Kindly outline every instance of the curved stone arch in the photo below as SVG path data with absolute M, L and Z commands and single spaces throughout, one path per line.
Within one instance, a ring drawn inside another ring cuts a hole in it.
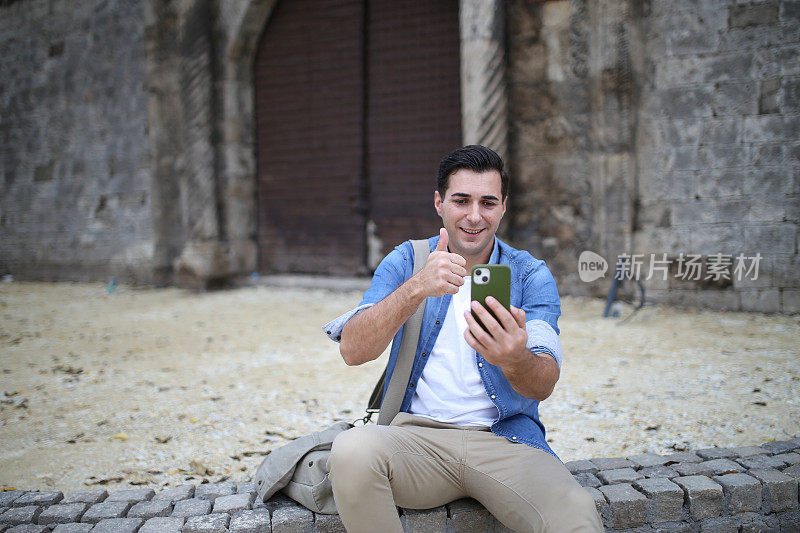
M 260 39 L 278 0 L 242 0 L 238 2 L 220 2 L 215 30 L 218 37 L 216 52 L 219 67 L 216 91 L 217 109 L 217 169 L 221 209 L 220 214 L 221 239 L 225 241 L 225 270 L 218 277 L 245 273 L 257 269 L 257 205 L 256 195 L 257 179 L 255 133 L 254 62 Z M 508 129 L 507 114 L 504 10 L 502 0 L 460 0 L 462 120 L 462 138 L 465 144 L 480 143 L 494 148 L 505 158 L 508 154 Z

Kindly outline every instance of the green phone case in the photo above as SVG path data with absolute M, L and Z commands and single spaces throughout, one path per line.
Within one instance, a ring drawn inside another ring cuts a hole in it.
M 472 268 L 471 277 L 471 300 L 476 301 L 485 306 L 485 298 L 490 295 L 497 299 L 506 309 L 510 309 L 510 267 L 506 265 L 495 264 L 491 265 L 476 265 Z M 488 281 L 484 283 L 476 283 L 476 270 L 489 270 Z M 473 315 L 481 326 L 483 325 L 473 311 Z M 493 312 L 488 311 L 496 318 Z

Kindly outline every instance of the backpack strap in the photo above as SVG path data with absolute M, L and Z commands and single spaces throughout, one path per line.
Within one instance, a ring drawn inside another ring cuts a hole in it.
M 415 311 L 404 324 L 404 331 L 395 366 L 388 385 L 385 396 L 380 404 L 380 410 L 377 424 L 387 426 L 398 413 L 409 381 L 421 330 L 422 322 L 427 299 L 424 299 Z M 429 240 L 411 240 L 414 251 L 414 262 L 413 275 L 419 272 L 425 264 L 430 253 Z M 386 370 L 384 370 L 384 374 L 378 384 L 382 393 Z

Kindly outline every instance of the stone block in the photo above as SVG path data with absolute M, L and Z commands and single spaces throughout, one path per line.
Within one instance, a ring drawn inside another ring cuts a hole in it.
M 742 466 L 748 469 L 782 469 L 787 466 L 787 464 L 773 456 L 761 455 L 756 455 L 745 458 L 741 458 L 736 461 L 742 465 Z
M 127 512 L 127 517 L 132 518 L 141 518 L 145 520 L 156 517 L 168 517 L 173 509 L 173 505 L 170 500 L 161 500 L 143 501 L 136 504 Z
M 578 460 L 565 463 L 565 467 L 574 475 L 576 474 L 589 473 L 594 474 L 598 472 L 599 468 L 595 464 L 588 460 Z
M 271 524 L 270 513 L 268 509 L 262 508 L 261 509 L 240 511 L 233 516 L 230 522 L 229 529 L 230 533 L 270 533 L 271 529 Z
M 584 487 L 599 487 L 602 483 L 594 474 L 588 473 L 581 473 L 581 474 L 572 475 L 580 485 Z
M 151 500 L 155 493 L 153 489 L 147 488 L 140 489 L 129 489 L 117 491 L 110 494 L 104 501 L 109 502 L 129 502 L 133 504 L 143 501 L 147 501 Z
M 715 116 L 731 116 L 754 115 L 758 114 L 759 108 L 759 93 L 757 84 L 753 81 L 746 82 L 721 82 L 714 84 L 715 89 L 712 98 L 712 109 Z M 741 146 L 738 150 L 742 151 Z
M 184 500 L 182 500 L 175 502 L 173 510 L 170 516 L 175 517 L 181 517 L 185 518 L 209 514 L 211 512 L 212 504 L 210 500 L 195 498 Z
M 215 499 L 221 496 L 227 496 L 235 494 L 236 487 L 233 482 L 225 482 L 221 483 L 214 483 L 202 484 L 196 487 L 194 497 L 196 498 L 209 500 L 213 503 Z
M 736 462 L 729 459 L 713 459 L 700 464 L 706 465 L 713 475 L 721 475 L 739 472 L 743 472 L 744 468 Z
M 664 456 L 667 460 L 665 463 L 666 466 L 670 466 L 674 464 L 680 463 L 684 463 L 701 462 L 702 458 L 693 453 L 689 451 L 683 451 Z
M 238 494 L 250 492 L 251 493 L 256 493 L 258 489 L 258 485 L 254 482 L 241 482 L 236 485 L 236 493 Z
M 627 459 L 621 458 L 594 458 L 589 460 L 597 467 L 599 471 L 606 470 L 611 470 L 625 468 L 632 468 L 636 465 Z
M 764 506 L 762 510 L 768 513 L 796 510 L 798 507 L 798 482 L 795 478 L 777 470 L 763 469 L 749 470 L 749 474 L 761 481 L 763 486 Z
M 297 502 L 287 496 L 282 492 L 278 492 L 265 502 L 261 501 L 257 495 L 252 509 L 261 508 L 266 508 L 273 512 L 280 508 L 292 506 L 300 506 Z
M 272 515 L 272 533 L 305 533 L 307 529 L 313 527 L 313 513 L 309 510 L 305 508 L 297 506 L 278 508 Z
M 744 118 L 744 142 L 753 143 L 787 141 L 792 142 L 800 138 L 800 125 L 794 117 L 777 115 L 761 115 L 759 116 L 749 116 Z
M 195 486 L 193 485 L 180 485 L 182 486 L 171 487 L 163 490 L 157 493 L 153 496 L 153 500 L 168 500 L 174 503 L 175 502 L 192 498 L 194 496 Z
M 484 531 L 490 528 L 494 520 L 491 514 L 481 505 L 475 500 L 471 498 L 463 498 L 447 504 L 449 517 L 448 524 L 457 531 L 471 532 L 474 531 Z
M 782 441 L 775 441 L 767 442 L 761 445 L 761 448 L 763 448 L 773 455 L 788 453 L 800 448 L 794 440 L 786 440 Z
M 800 290 L 786 289 L 781 290 L 781 312 L 789 314 L 790 313 L 800 313 Z
M 666 522 L 662 523 L 656 524 L 652 527 L 655 533 L 700 533 L 700 524 L 696 522 Z
M 729 21 L 730 28 L 745 28 L 750 26 L 771 25 L 778 23 L 779 7 L 779 2 L 774 1 L 772 2 L 750 3 L 746 4 L 732 5 L 728 7 Z
M 184 524 L 184 518 L 180 517 L 154 517 L 145 521 L 138 533 L 181 533 L 181 530 Z
M 602 517 L 606 508 L 608 504 L 604 496 L 598 489 L 589 487 L 584 489 L 592 496 L 594 501 L 598 515 Z
M 665 478 L 670 479 L 680 476 L 673 468 L 666 466 L 656 466 L 654 467 L 646 467 L 639 470 L 639 472 L 647 478 Z
M 800 512 L 796 511 L 790 511 L 779 514 L 780 532 L 793 532 L 795 533 L 800 532 Z
M 347 533 L 345 528 L 339 516 L 340 515 L 335 515 L 315 514 L 314 521 L 315 530 L 321 533 Z
M 49 531 L 46 526 L 37 525 L 33 524 L 23 524 L 16 526 L 12 527 L 5 532 L 8 533 L 45 533 Z
M 80 522 L 96 524 L 105 519 L 120 518 L 125 517 L 126 513 L 132 506 L 132 502 L 120 501 L 105 501 L 92 505 L 84 514 Z
M 14 507 L 7 510 L 0 516 L 0 524 L 11 526 L 17 526 L 15 525 L 35 523 L 43 509 L 41 507 L 33 505 L 21 507 Z
M 24 491 L 15 490 L 13 491 L 8 491 L 0 492 L 0 508 L 4 507 L 6 508 L 11 507 L 13 502 L 20 497 L 26 492 Z
M 796 464 L 791 466 L 784 469 L 783 473 L 792 477 L 798 480 L 800 480 L 800 464 Z
M 759 513 L 745 513 L 739 516 L 741 520 L 740 533 L 779 533 L 779 527 L 780 529 L 778 518 L 776 515 L 764 516 Z
M 618 484 L 614 485 L 603 486 L 599 488 L 605 497 L 608 503 L 603 518 L 607 525 L 616 529 L 630 528 L 640 526 L 645 523 L 647 514 L 646 509 L 646 505 L 647 499 L 643 494 L 637 491 L 629 484 Z
M 403 509 L 401 520 L 404 532 L 409 533 L 422 533 L 432 531 L 444 531 L 447 523 L 447 509 L 443 506 L 435 508 L 422 510 L 408 509 Z
M 629 467 L 625 468 L 610 470 L 605 470 L 598 472 L 597 477 L 605 484 L 630 483 L 636 480 L 646 477 L 632 468 Z
M 47 506 L 55 504 L 59 502 L 63 499 L 63 493 L 59 491 L 58 492 L 51 491 L 47 492 L 27 492 L 13 501 L 12 507 L 20 507 L 33 505 L 40 506 Z
M 698 463 L 677 463 L 670 466 L 681 476 L 694 476 L 696 475 L 709 476 L 713 474 L 713 469 L 702 462 Z
M 182 529 L 182 533 L 226 533 L 230 519 L 230 515 L 223 513 L 196 516 L 188 517 Z
M 627 459 L 633 463 L 638 467 L 664 466 L 668 459 L 664 456 L 652 453 L 646 453 L 628 457 Z
M 724 117 L 710 119 L 703 121 L 702 128 L 703 128 L 701 138 L 703 144 L 707 145 L 712 144 L 734 145 L 741 142 L 743 137 L 743 121 L 741 117 Z
M 723 509 L 725 513 L 733 515 L 748 512 L 756 512 L 760 510 L 762 503 L 762 490 L 761 483 L 756 479 L 748 475 L 740 473 L 733 473 L 715 477 L 714 480 L 723 487 Z
M 800 453 L 794 452 L 787 453 L 782 453 L 774 456 L 775 459 L 779 459 L 787 465 L 795 465 L 800 463 Z
M 250 509 L 255 495 L 252 493 L 242 493 L 218 497 L 214 500 L 213 511 L 215 513 L 233 513 L 239 511 Z
M 57 525 L 53 531 L 53 533 L 88 533 L 94 526 L 93 524 L 81 523 L 70 523 L 68 524 L 61 524 Z
M 90 505 L 86 503 L 69 503 L 65 504 L 58 504 L 50 506 L 43 510 L 38 518 L 37 523 L 41 525 L 74 523 L 79 522 L 84 513 Z
M 744 289 L 740 291 L 743 311 L 753 311 L 765 313 L 776 313 L 780 311 L 780 291 L 777 289 Z
M 735 517 L 718 517 L 716 518 L 711 518 L 705 519 L 700 522 L 701 529 L 699 530 L 703 533 L 739 533 L 739 520 Z
M 65 498 L 60 503 L 64 504 L 69 503 L 82 503 L 93 504 L 102 502 L 108 497 L 108 493 L 106 489 L 94 489 L 92 490 L 78 491 L 67 494 Z
M 135 533 L 139 531 L 144 521 L 138 518 L 110 518 L 108 519 L 104 519 L 97 523 L 92 529 L 92 533 Z
M 676 521 L 680 519 L 684 500 L 684 492 L 678 485 L 666 479 L 643 479 L 635 482 L 634 486 L 647 497 L 646 505 L 647 517 L 647 523 L 658 523 L 663 522 Z
M 674 478 L 674 482 L 684 490 L 685 498 L 688 502 L 690 515 L 695 520 L 699 520 L 716 517 L 720 515 L 722 509 L 723 491 L 721 486 L 708 478 L 704 476 L 687 476 Z

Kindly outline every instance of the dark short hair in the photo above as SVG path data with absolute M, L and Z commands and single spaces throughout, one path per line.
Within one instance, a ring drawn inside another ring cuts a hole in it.
M 504 200 L 508 194 L 509 178 L 501 158 L 498 154 L 489 148 L 479 145 L 469 145 L 455 150 L 443 158 L 440 164 L 437 180 L 437 188 L 441 196 L 444 196 L 449 184 L 449 179 L 451 175 L 460 169 L 464 168 L 478 172 L 483 172 L 495 170 L 500 174 L 502 199 Z

